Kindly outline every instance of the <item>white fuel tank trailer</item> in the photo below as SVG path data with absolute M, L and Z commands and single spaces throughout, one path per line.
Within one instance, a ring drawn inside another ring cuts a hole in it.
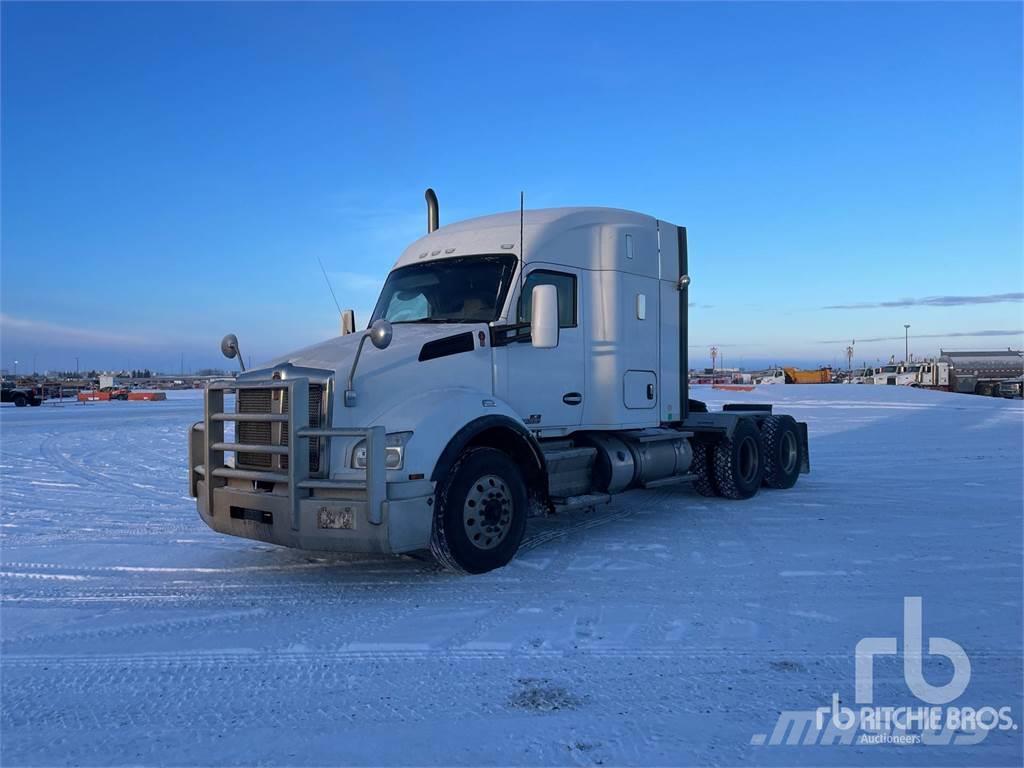
M 366 330 L 357 333 L 351 311 L 343 314 L 342 334 L 206 387 L 204 419 L 191 427 L 189 442 L 190 487 L 202 519 L 215 531 L 298 548 L 373 553 L 431 552 L 444 566 L 478 574 L 507 564 L 517 552 L 530 515 L 593 506 L 631 489 L 690 482 L 699 494 L 747 500 L 762 488 L 790 488 L 809 467 L 806 425 L 764 406 L 727 406 L 715 413 L 688 397 L 687 350 L 688 267 L 686 229 L 637 212 L 597 207 L 559 208 L 501 213 L 439 227 L 437 197 L 427 190 L 427 234 L 405 249 L 389 274 Z M 227 357 L 239 356 L 237 339 L 229 334 L 221 346 Z

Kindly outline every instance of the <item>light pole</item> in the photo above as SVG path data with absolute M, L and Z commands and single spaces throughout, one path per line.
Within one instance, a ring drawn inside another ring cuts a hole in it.
M 905 332 L 905 355 L 904 362 L 909 364 L 909 332 L 910 324 L 904 324 Z
M 79 376 L 79 357 L 75 355 L 76 365 L 76 378 L 80 377 Z
M 16 380 L 17 374 L 17 370 L 18 360 L 14 360 L 14 376 Z
M 710 353 L 712 364 L 712 374 L 713 376 L 716 366 L 716 359 L 718 355 L 718 349 L 715 345 L 710 348 Z

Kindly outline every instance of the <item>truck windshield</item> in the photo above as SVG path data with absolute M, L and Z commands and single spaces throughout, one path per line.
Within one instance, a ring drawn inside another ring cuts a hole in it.
M 497 319 L 504 304 L 516 263 L 516 257 L 511 254 L 490 255 L 446 258 L 410 265 L 393 270 L 388 277 L 375 308 L 371 321 L 385 319 L 392 323 L 443 323 L 490 322 Z

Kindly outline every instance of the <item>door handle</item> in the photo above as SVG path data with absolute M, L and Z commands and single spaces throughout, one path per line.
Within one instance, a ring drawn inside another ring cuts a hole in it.
M 564 394 L 562 399 L 565 404 L 570 405 L 577 405 L 581 404 L 583 398 L 581 393 L 575 392 L 571 392 Z

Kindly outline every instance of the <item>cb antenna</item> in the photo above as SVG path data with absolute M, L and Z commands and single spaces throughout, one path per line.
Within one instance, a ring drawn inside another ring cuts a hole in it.
M 324 277 L 326 283 L 336 306 L 339 315 L 341 315 L 342 311 L 326 271 L 319 256 L 317 254 L 316 258 Z
M 524 201 L 525 193 L 521 190 L 520 197 L 520 250 L 519 283 L 520 292 L 519 301 L 519 305 L 520 309 L 524 308 L 525 304 L 523 293 L 525 265 L 524 219 Z M 516 318 L 517 323 L 521 318 Z

